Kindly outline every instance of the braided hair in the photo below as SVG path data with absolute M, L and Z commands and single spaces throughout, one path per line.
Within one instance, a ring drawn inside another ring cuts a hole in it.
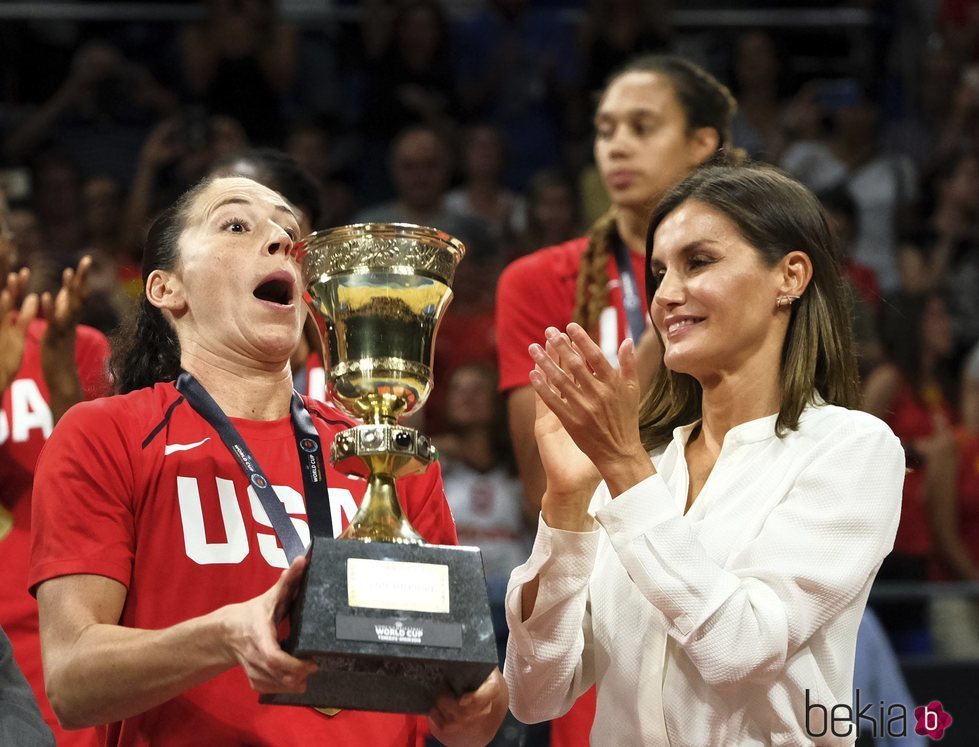
M 644 55 L 631 61 L 611 77 L 605 87 L 606 92 L 620 78 L 628 73 L 643 72 L 655 73 L 669 78 L 678 101 L 684 113 L 688 132 L 704 127 L 712 127 L 718 134 L 718 152 L 712 160 L 740 161 L 744 158 L 740 150 L 731 148 L 731 124 L 736 108 L 736 102 L 727 87 L 702 68 L 681 57 L 670 55 Z M 591 332 L 596 328 L 599 316 L 608 302 L 608 261 L 613 242 L 619 240 L 616 224 L 617 210 L 614 206 L 593 224 L 589 232 L 587 245 L 581 260 L 577 281 L 573 320 Z

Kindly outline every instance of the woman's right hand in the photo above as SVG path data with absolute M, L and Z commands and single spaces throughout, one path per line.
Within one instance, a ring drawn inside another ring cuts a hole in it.
M 225 638 L 229 657 L 243 668 L 252 688 L 260 693 L 291 692 L 305 692 L 307 677 L 317 669 L 316 663 L 295 658 L 282 650 L 277 637 L 277 628 L 297 593 L 307 562 L 305 557 L 296 558 L 267 592 L 246 602 L 225 607 Z
M 535 392 L 535 435 L 546 479 L 546 487 L 542 500 L 541 511 L 544 521 L 549 527 L 574 531 L 580 531 L 590 528 L 592 521 L 587 511 L 590 500 L 601 480 L 599 472 L 590 460 L 573 441 L 557 417 Z

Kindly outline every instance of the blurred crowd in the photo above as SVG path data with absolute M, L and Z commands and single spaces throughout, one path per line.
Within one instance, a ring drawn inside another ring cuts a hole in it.
M 90 291 L 79 321 L 112 336 L 140 293 L 140 247 L 150 218 L 216 165 L 252 148 L 275 148 L 295 158 L 318 187 L 318 228 L 363 221 L 402 221 L 438 227 L 462 239 L 468 248 L 436 349 L 438 387 L 423 413 L 426 430 L 441 434 L 447 495 L 466 502 L 455 507 L 461 542 L 489 547 L 489 584 L 499 586 L 526 554 L 528 532 L 495 381 L 494 313 L 495 281 L 505 264 L 528 252 L 576 238 L 609 204 L 591 157 L 593 99 L 611 73 L 639 52 L 672 51 L 690 55 L 729 85 L 739 103 L 733 138 L 752 158 L 777 164 L 816 191 L 847 254 L 867 410 L 886 420 L 905 445 L 910 466 L 897 545 L 881 573 L 881 580 L 979 580 L 979 1 L 956 0 L 908 3 L 843 2 L 834 5 L 867 12 L 870 23 L 832 38 L 866 46 L 861 69 L 815 64 L 822 50 L 776 28 L 737 28 L 690 35 L 671 24 L 670 0 L 597 0 L 559 6 L 518 0 L 465 3 L 465 12 L 437 0 L 364 0 L 340 20 L 311 24 L 294 23 L 274 0 L 208 0 L 198 20 L 182 23 L 5 21 L 0 27 L 0 183 L 9 207 L 7 222 L 18 265 L 31 267 L 31 290 L 57 291 L 66 269 L 91 254 Z M 952 597 L 929 606 L 880 604 L 879 613 L 896 649 L 979 656 L 979 620 L 973 600 Z

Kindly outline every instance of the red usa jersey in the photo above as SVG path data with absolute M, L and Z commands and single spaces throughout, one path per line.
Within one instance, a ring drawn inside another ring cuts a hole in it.
M 573 319 L 578 271 L 588 242 L 587 236 L 562 244 L 542 249 L 515 260 L 502 273 L 497 287 L 496 320 L 497 347 L 500 373 L 499 384 L 501 392 L 529 385 L 529 372 L 535 367 L 527 349 L 533 342 L 544 343 L 544 329 L 551 325 L 563 330 Z M 608 305 L 599 316 L 597 342 L 607 358 L 614 362 L 619 345 L 628 334 L 627 318 L 623 303 L 617 266 L 614 257 L 610 252 L 607 268 L 609 287 Z M 636 252 L 630 252 L 641 303 L 645 306 L 645 280 L 644 257 Z
M 15 657 L 31 687 L 45 720 L 52 729 L 61 747 L 90 742 L 84 731 L 69 732 L 61 729 L 45 696 L 38 633 L 37 604 L 27 590 L 30 549 L 31 494 L 36 462 L 53 425 L 49 391 L 41 370 L 40 343 L 47 326 L 45 320 L 34 320 L 27 328 L 22 363 L 12 382 L 3 393 L 0 409 L 0 498 L 3 510 L 10 512 L 14 524 L 7 534 L 0 537 L 0 624 L 10 638 Z M 96 329 L 79 325 L 76 332 L 75 361 L 85 398 L 94 398 L 108 391 L 107 366 L 110 349 L 106 338 Z
M 261 594 L 275 583 L 287 559 L 251 484 L 214 429 L 179 395 L 172 382 L 74 407 L 53 432 L 39 462 L 35 484 L 30 587 L 56 576 L 81 573 L 107 576 L 128 587 L 120 624 L 137 628 L 161 628 Z M 309 708 L 260 705 L 241 668 L 236 667 L 149 711 L 98 730 L 102 745 L 224 745 L 339 744 L 412 745 L 416 737 L 418 717 L 345 711 L 330 719 Z M 265 422 L 231 419 L 277 493 L 302 539 L 310 537 L 301 472 L 291 418 Z M 432 544 L 456 544 L 456 534 L 436 464 L 424 474 L 399 481 L 399 495 L 412 525 Z M 330 506 L 335 534 L 347 526 L 364 494 L 365 482 L 344 477 L 327 466 Z M 321 402 L 305 400 L 325 449 L 338 431 L 354 423 L 332 406 Z

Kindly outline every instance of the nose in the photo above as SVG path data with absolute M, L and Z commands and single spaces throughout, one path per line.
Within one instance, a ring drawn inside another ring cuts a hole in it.
M 283 252 L 288 256 L 291 252 L 294 242 L 286 230 L 277 224 L 273 224 L 270 237 L 266 249 L 270 255 L 274 255 L 279 252 Z
M 608 152 L 610 156 L 614 156 L 621 157 L 629 154 L 631 145 L 631 139 L 628 132 L 628 128 L 622 125 L 615 127 L 610 136 L 608 142 Z
M 683 302 L 683 288 L 681 280 L 673 273 L 667 271 L 660 278 L 653 296 L 653 304 L 658 305 L 663 308 L 669 308 Z

